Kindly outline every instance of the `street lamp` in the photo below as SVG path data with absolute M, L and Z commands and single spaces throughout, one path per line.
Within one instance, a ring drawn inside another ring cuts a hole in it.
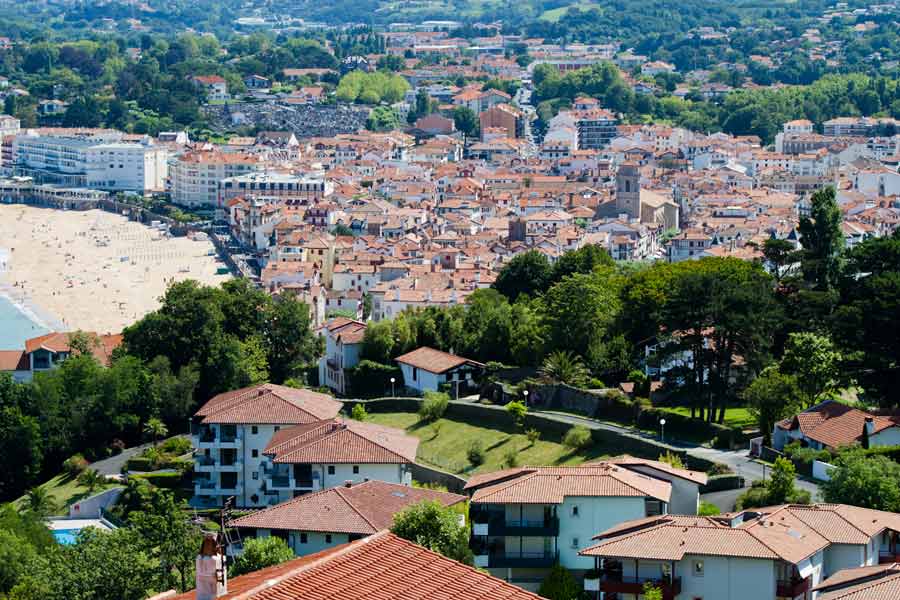
M 395 378 L 391 376 L 390 380 L 392 393 L 392 397 L 395 397 L 395 389 L 394 391 Z
M 661 427 L 661 441 L 664 442 L 664 427 L 666 423 L 666 419 L 662 417 L 659 421 L 659 423 Z
M 529 392 L 526 388 L 523 392 L 524 400 L 525 405 L 528 406 L 528 396 Z

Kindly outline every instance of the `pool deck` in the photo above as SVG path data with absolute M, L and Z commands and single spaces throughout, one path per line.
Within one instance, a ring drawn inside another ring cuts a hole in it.
M 117 528 L 112 524 L 104 519 L 77 519 L 55 518 L 47 520 L 47 526 L 51 531 L 66 530 L 80 530 L 89 527 L 94 527 L 101 530 L 110 531 Z

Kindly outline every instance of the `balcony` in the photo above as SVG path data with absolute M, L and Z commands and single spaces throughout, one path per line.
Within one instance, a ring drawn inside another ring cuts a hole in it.
M 629 577 L 620 575 L 616 573 L 603 573 L 599 579 L 599 590 L 607 594 L 616 593 L 641 595 L 643 591 L 644 585 L 649 583 L 661 589 L 665 598 L 672 598 L 681 593 L 681 577 L 667 578 L 639 577 Z
M 195 482 L 195 496 L 211 496 L 218 495 L 215 482 L 210 480 L 202 480 Z
M 295 481 L 293 478 L 286 475 L 277 475 L 270 478 L 270 483 L 267 487 L 267 489 L 278 490 L 291 490 L 295 488 Z
M 218 463 L 218 471 L 223 472 L 240 472 L 243 468 L 243 464 L 241 460 L 237 460 L 227 464 L 223 463 Z
M 788 581 L 782 580 L 778 580 L 776 583 L 776 596 L 786 598 L 794 598 L 803 594 L 810 589 L 810 578 L 808 577 L 803 579 L 796 578 Z
M 892 551 L 885 551 L 883 550 L 879 552 L 879 564 L 891 564 L 895 563 L 900 562 L 900 549 Z
M 554 552 L 524 552 L 511 551 L 507 552 L 495 552 L 485 555 L 476 555 L 475 562 L 476 566 L 485 566 L 491 568 L 539 568 L 552 567 L 558 559 L 558 554 Z
M 519 536 L 556 537 L 559 533 L 559 519 L 555 516 L 535 520 L 519 519 L 507 519 L 504 513 L 496 511 L 475 510 L 471 516 L 473 523 L 473 535 L 479 536 Z
M 219 433 L 218 435 L 212 431 L 206 431 L 199 434 L 192 435 L 192 443 L 196 449 L 240 449 L 242 446 L 242 436 L 233 434 L 228 435 Z
M 195 463 L 194 468 L 195 472 L 213 472 L 216 468 L 217 464 L 214 458 L 210 456 L 199 455 L 195 457 Z

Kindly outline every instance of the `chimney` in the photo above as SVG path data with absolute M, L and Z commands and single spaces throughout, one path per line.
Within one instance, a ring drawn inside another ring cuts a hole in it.
M 344 485 L 345 488 L 349 488 L 352 487 L 352 481 L 350 480 L 345 480 Z
M 227 594 L 227 574 L 225 569 L 223 556 L 215 534 L 206 534 L 201 545 L 200 551 L 195 561 L 196 575 L 196 600 L 211 600 Z
M 866 436 L 871 436 L 874 432 L 874 422 L 873 417 L 867 416 L 865 419 L 864 431 Z

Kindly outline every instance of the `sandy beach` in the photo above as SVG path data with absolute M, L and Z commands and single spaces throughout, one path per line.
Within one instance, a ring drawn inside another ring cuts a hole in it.
M 159 299 L 171 282 L 192 278 L 209 285 L 219 284 L 231 276 L 215 274 L 222 264 L 215 255 L 212 242 L 165 236 L 161 231 L 103 211 L 64 211 L 19 205 L 0 205 L 0 258 L 6 265 L 0 264 L 0 291 L 20 306 L 24 306 L 53 329 L 82 330 L 104 333 L 116 333 L 159 306 Z

